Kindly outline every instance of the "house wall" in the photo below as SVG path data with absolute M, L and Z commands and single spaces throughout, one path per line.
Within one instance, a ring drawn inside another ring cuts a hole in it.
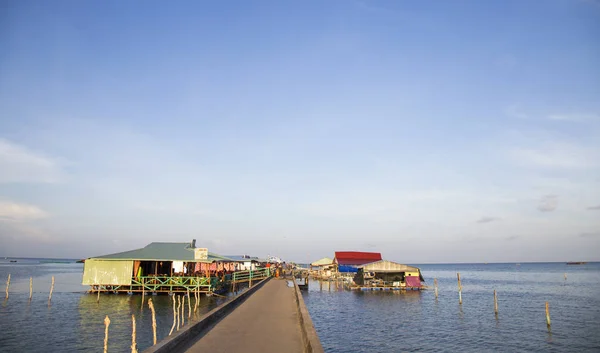
M 82 283 L 84 285 L 129 285 L 132 283 L 133 269 L 133 261 L 129 260 L 103 260 L 87 259 L 84 264 L 84 271 Z

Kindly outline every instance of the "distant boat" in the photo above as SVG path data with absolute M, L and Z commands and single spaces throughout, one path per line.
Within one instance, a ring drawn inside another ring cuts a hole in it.
M 583 265 L 587 263 L 588 262 L 567 262 L 567 265 Z
M 17 260 L 10 260 L 11 263 L 13 263 L 17 262 Z

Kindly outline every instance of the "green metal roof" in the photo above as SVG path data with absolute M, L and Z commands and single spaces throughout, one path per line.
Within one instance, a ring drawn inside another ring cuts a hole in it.
M 216 261 L 234 261 L 226 257 L 213 253 L 209 252 L 206 260 L 195 260 L 194 248 L 191 247 L 190 243 L 177 243 L 153 242 L 143 248 L 101 256 L 91 258 L 91 259 L 102 260 L 132 260 L 155 261 L 174 261 L 201 262 L 210 263 Z

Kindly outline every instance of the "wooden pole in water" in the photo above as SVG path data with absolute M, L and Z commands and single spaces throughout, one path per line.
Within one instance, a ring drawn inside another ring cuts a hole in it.
M 177 331 L 179 331 L 180 327 L 180 314 L 181 300 L 180 296 L 177 296 Z
M 458 286 L 459 300 L 459 304 L 462 304 L 462 286 L 461 284 L 460 273 L 457 273 Z
M 185 323 L 185 295 L 183 295 L 181 296 L 182 300 L 181 315 L 181 326 L 183 327 Z
M 132 314 L 132 339 L 131 352 L 134 353 L 138 353 L 137 349 L 136 338 L 136 322 L 134 314 Z
M 12 275 L 8 274 L 8 278 L 6 284 L 6 288 L 5 290 L 6 294 L 5 299 L 8 299 L 9 297 L 9 292 L 10 280 L 11 276 Z
M 56 277 L 52 276 L 50 292 L 49 295 L 49 300 L 48 298 L 49 304 L 52 298 L 53 290 L 55 282 L 55 278 Z
M 97 303 L 99 303 L 100 295 L 100 291 L 101 287 L 99 284 L 97 287 Z
M 435 297 L 437 300 L 438 296 L 438 287 L 437 278 L 434 278 L 434 287 Z
M 150 298 L 148 302 L 148 304 L 151 310 L 152 314 L 152 319 L 153 337 L 153 345 L 156 345 L 157 340 L 156 325 L 156 321 L 154 305 L 153 306 L 152 298 Z
M 497 316 L 498 314 L 498 310 L 497 293 L 495 289 L 493 293 L 494 295 L 494 311 Z
M 141 303 L 142 309 L 144 304 L 145 298 L 145 289 L 144 280 L 142 277 L 142 299 Z
M 191 297 L 189 292 L 189 288 L 187 292 L 188 302 L 188 322 L 190 318 L 191 319 L 192 310 L 191 309 Z
M 176 325 L 176 304 L 175 295 L 172 295 L 173 307 L 173 324 L 171 329 L 169 333 L 169 337 L 171 335 Z
M 568 274 L 564 273 L 564 278 L 565 282 L 567 279 L 567 275 Z
M 104 347 L 104 353 L 107 353 L 108 351 L 108 336 L 110 321 L 110 320 L 107 314 L 104 320 L 105 328 Z
M 550 314 L 549 309 L 549 303 L 547 302 L 545 302 L 546 321 L 548 328 L 550 328 L 551 324 Z
M 32 277 L 30 277 L 29 295 L 29 299 L 31 302 L 32 298 Z

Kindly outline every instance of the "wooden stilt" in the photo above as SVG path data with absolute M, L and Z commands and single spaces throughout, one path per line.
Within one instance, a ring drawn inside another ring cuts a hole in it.
M 55 281 L 55 277 L 53 275 L 51 281 L 51 286 L 49 295 L 49 299 L 48 300 L 49 304 L 50 304 L 52 297 Z
M 547 327 L 549 328 L 551 327 L 551 323 L 549 307 L 549 303 L 547 302 L 545 302 L 545 306 L 546 318 Z
M 438 285 L 437 278 L 434 278 L 434 287 L 435 297 L 437 300 L 438 296 Z
M 33 300 L 32 299 L 32 277 L 30 277 L 29 293 L 29 301 Z

